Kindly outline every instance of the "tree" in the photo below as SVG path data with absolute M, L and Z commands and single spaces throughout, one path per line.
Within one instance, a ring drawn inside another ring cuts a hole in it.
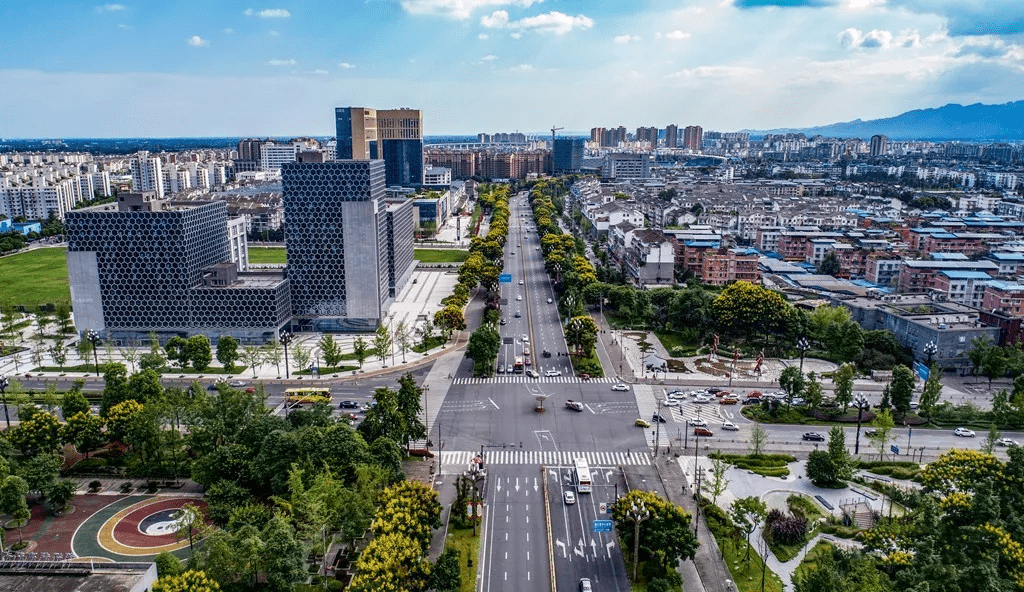
M 409 327 L 404 319 L 399 321 L 395 324 L 393 335 L 396 345 L 398 346 L 403 359 L 403 363 L 406 363 L 406 353 L 410 346 L 410 339 L 412 332 L 411 327 Z
M 817 273 L 823 275 L 839 276 L 842 272 L 842 266 L 836 254 L 835 250 L 829 250 L 822 259 L 817 268 Z
M 725 462 L 720 455 L 713 458 L 711 476 L 708 482 L 709 491 L 712 497 L 712 504 L 717 506 L 717 498 L 727 490 L 730 480 L 726 478 L 726 473 L 729 467 L 729 463 Z
M 152 592 L 216 592 L 221 589 L 218 582 L 206 575 L 205 571 L 195 570 L 189 570 L 177 575 L 173 575 L 165 577 L 161 576 L 153 585 Z
M 417 385 L 412 373 L 407 373 L 399 378 L 399 389 L 396 396 L 397 409 L 404 421 L 406 428 L 406 440 L 419 440 L 426 437 L 426 427 L 419 417 L 422 408 L 421 401 L 423 397 L 423 389 Z
M 93 361 L 91 357 L 93 346 L 91 342 L 83 336 L 77 343 L 75 348 L 81 362 L 88 364 Z
M 324 361 L 325 366 L 329 368 L 335 368 L 340 365 L 343 355 L 340 347 L 332 335 L 324 335 L 319 342 L 320 351 Z
M 501 337 L 494 325 L 484 324 L 471 334 L 466 350 L 466 356 L 474 361 L 476 375 L 485 374 L 489 375 L 501 346 Z
M 353 353 L 359 365 L 359 368 L 362 368 L 365 361 L 368 356 L 368 352 L 369 346 L 365 339 L 361 335 L 356 337 L 353 343 Z
M 43 492 L 56 482 L 63 462 L 61 457 L 54 453 L 49 453 L 38 455 L 30 459 L 22 461 L 18 468 L 18 475 L 25 480 L 29 491 Z
M 781 373 L 779 379 L 779 385 L 787 394 L 787 406 L 791 406 L 793 398 L 800 395 L 803 391 L 805 384 L 805 379 L 803 374 L 799 367 L 793 366 L 787 366 Z
M 126 368 L 120 364 L 108 364 L 104 373 L 104 381 L 105 385 L 101 401 L 101 407 L 100 414 L 105 417 L 110 407 L 131 398 L 130 390 L 128 382 Z
M 997 441 L 1002 436 L 995 423 L 991 423 L 986 437 L 981 447 L 981 451 L 987 454 L 992 454 Z
M 194 369 L 199 372 L 202 372 L 208 368 L 213 359 L 211 344 L 208 338 L 204 335 L 194 335 L 187 340 L 186 350 L 186 354 Z
M 891 433 L 895 425 L 890 412 L 888 409 L 882 409 L 871 423 L 874 432 L 868 434 L 868 438 L 875 446 L 879 453 L 879 459 L 882 460 L 889 442 L 892 440 Z
M 265 353 L 260 347 L 248 345 L 243 348 L 241 356 L 242 361 L 253 371 L 253 379 L 257 379 L 257 371 L 259 367 L 263 365 L 265 358 Z
M 912 371 L 907 367 L 901 364 L 893 368 L 892 378 L 888 386 L 888 392 L 892 405 L 901 417 L 905 415 L 910 409 L 910 405 L 913 395 L 915 377 Z
M 271 340 L 264 344 L 262 348 L 264 352 L 265 360 L 266 360 L 275 364 L 279 378 L 281 373 L 280 367 L 283 357 L 283 345 L 277 340 Z
M 106 439 L 103 429 L 105 423 L 102 418 L 91 414 L 87 406 L 87 411 L 79 411 L 67 418 L 66 422 L 63 427 L 63 441 L 73 444 L 78 452 L 83 453 L 88 457 L 89 452 L 103 445 Z
M 310 350 L 298 343 L 291 346 L 292 358 L 296 367 L 302 370 L 308 369 L 310 364 L 311 356 Z
M 174 336 L 167 341 L 164 346 L 164 351 L 167 359 L 171 361 L 171 363 L 179 368 L 183 368 L 187 366 L 189 362 L 188 353 L 188 342 L 183 338 L 179 336 Z
M 191 503 L 185 503 L 175 516 L 179 526 L 175 533 L 176 538 L 180 540 L 188 539 L 190 552 L 194 554 L 195 550 L 195 541 L 202 537 L 207 528 L 205 521 L 205 516 L 201 508 Z
M 10 442 L 24 454 L 28 456 L 53 453 L 59 449 L 62 439 L 62 427 L 58 419 L 53 415 L 40 410 L 32 415 L 30 419 L 24 419 L 16 426 L 8 430 L 7 437 Z
M 434 565 L 430 575 L 430 588 L 439 592 L 454 592 L 460 589 L 461 582 L 461 568 L 459 560 L 459 552 L 457 548 L 453 546 L 447 546 Z
M 448 305 L 436 312 L 434 318 L 435 325 L 445 331 L 446 339 L 450 339 L 452 332 L 456 330 L 465 330 L 466 324 L 462 309 L 454 305 Z
M 81 391 L 81 387 L 77 383 L 63 395 L 61 406 L 62 417 L 66 420 L 79 412 L 84 412 L 88 413 L 91 409 L 88 401 Z
M 767 506 L 761 499 L 755 496 L 737 499 L 730 506 L 729 514 L 736 526 L 746 535 L 747 549 L 744 560 L 749 562 L 750 548 L 750 536 L 760 525 L 764 520 L 767 515 Z
M 938 402 L 942 388 L 940 381 L 941 376 L 941 372 L 937 365 L 933 365 L 930 370 L 929 377 L 925 382 L 919 400 L 919 408 L 921 413 L 930 417 L 932 410 Z
M 385 365 L 388 354 L 392 352 L 393 344 L 393 340 L 388 327 L 382 323 L 377 327 L 373 343 L 373 348 L 375 356 Z
M 134 400 L 126 400 L 110 408 L 106 417 L 108 432 L 112 440 L 117 440 L 124 441 L 129 429 L 131 423 L 135 416 L 143 411 L 143 405 Z
M 804 390 L 804 397 L 810 410 L 816 409 L 820 406 L 824 396 L 822 386 L 814 372 L 809 372 L 807 378 Z
M 28 483 L 21 476 L 7 475 L 0 483 L 0 511 L 14 518 L 20 530 L 31 516 L 26 497 L 30 491 Z
M 816 485 L 823 486 L 830 486 L 839 482 L 835 465 L 828 452 L 816 449 L 810 452 L 807 463 L 806 468 L 808 478 Z
M 837 482 L 843 482 L 853 477 L 853 470 L 850 455 L 846 446 L 845 435 L 845 431 L 839 426 L 834 426 L 829 430 L 828 453 L 834 467 L 834 471 Z
M 234 363 L 239 359 L 238 342 L 234 337 L 225 335 L 219 337 L 217 343 L 216 358 L 229 373 L 233 372 Z
M 754 422 L 753 427 L 751 431 L 749 443 L 751 454 L 756 455 L 760 455 L 767 441 L 767 433 L 759 422 Z
M 1004 350 L 997 346 L 992 346 L 987 348 L 982 363 L 982 371 L 988 379 L 989 385 L 990 389 L 993 379 L 1001 377 L 1006 374 L 1008 363 Z
M 566 345 L 575 349 L 577 354 L 581 356 L 588 357 L 593 355 L 595 348 L 598 331 L 597 325 L 591 317 L 587 315 L 581 315 L 571 319 L 565 328 Z
M 162 396 L 164 390 L 158 374 L 153 370 L 144 370 L 131 376 L 128 381 L 128 399 L 134 400 L 143 403 L 153 402 L 159 400 Z
M 655 561 L 666 572 L 675 568 L 679 561 L 693 558 L 698 545 L 695 535 L 689 527 L 690 515 L 684 510 L 652 492 L 641 490 L 633 490 L 621 497 L 613 504 L 612 511 L 613 521 L 623 548 L 631 550 L 634 546 L 635 522 L 628 516 L 631 508 L 642 504 L 650 514 L 649 518 L 640 525 L 640 561 Z
M 791 316 L 791 307 L 779 293 L 745 281 L 738 281 L 728 286 L 711 304 L 719 328 L 726 332 L 751 336 L 758 330 L 766 332 L 782 332 Z
M 54 362 L 58 365 L 59 369 L 63 372 L 64 366 L 67 360 L 67 348 L 62 337 L 58 337 L 49 349 L 49 353 Z
M 67 507 L 68 503 L 72 498 L 77 487 L 75 482 L 68 480 L 60 480 L 53 483 L 43 491 L 44 494 L 54 514 L 58 515 L 64 511 Z
M 267 524 L 262 533 L 261 538 L 265 547 L 265 566 L 268 588 L 276 592 L 285 592 L 292 590 L 292 585 L 304 576 L 304 561 L 305 553 L 302 543 L 296 538 L 294 529 L 282 516 L 276 515 Z
M 184 565 L 176 556 L 167 551 L 163 551 L 155 556 L 153 560 L 157 567 L 157 572 L 158 578 L 168 578 L 182 574 L 184 571 Z
M 847 363 L 842 365 L 834 374 L 833 378 L 834 386 L 834 394 L 835 402 L 842 406 L 844 413 L 851 402 L 853 397 L 854 373 L 854 368 L 852 364 Z
M 137 365 L 140 359 L 140 354 L 135 343 L 130 343 L 117 350 L 122 359 L 129 363 L 131 367 L 131 372 L 134 373 L 137 371 Z

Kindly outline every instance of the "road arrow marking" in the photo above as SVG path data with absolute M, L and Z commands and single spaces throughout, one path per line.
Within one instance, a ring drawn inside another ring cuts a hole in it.
M 605 544 L 607 554 L 610 559 L 611 557 L 611 548 L 613 548 L 615 544 L 614 541 L 610 541 Z
M 488 398 L 488 400 L 495 408 L 496 409 L 500 410 L 500 407 L 490 398 Z
M 567 557 L 567 551 L 566 544 L 560 540 L 556 539 L 555 544 L 556 542 L 556 546 L 561 548 L 563 553 L 563 558 Z
M 535 476 L 534 481 L 534 490 L 535 492 L 538 491 L 539 485 L 537 482 L 537 478 Z
M 517 476 L 516 481 L 515 490 L 518 492 L 520 490 L 519 479 Z
M 593 554 L 595 557 L 596 559 L 596 543 L 594 539 L 592 537 L 591 541 L 590 546 L 591 544 Z

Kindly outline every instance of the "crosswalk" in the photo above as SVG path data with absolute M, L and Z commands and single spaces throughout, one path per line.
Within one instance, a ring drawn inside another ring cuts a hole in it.
M 650 453 L 646 451 L 628 452 L 594 452 L 503 450 L 485 450 L 485 465 L 530 465 L 571 466 L 576 458 L 585 458 L 590 466 L 651 465 Z M 480 451 L 442 451 L 441 456 L 441 464 L 446 472 L 463 470 L 478 455 Z
M 619 381 L 613 377 L 597 377 L 584 380 L 580 378 L 570 376 L 548 377 L 532 378 L 521 375 L 506 375 L 487 378 L 470 378 L 462 377 L 453 379 L 452 383 L 458 385 L 504 384 L 529 383 L 539 383 L 543 384 L 562 383 L 580 384 L 583 383 L 594 383 L 613 384 Z

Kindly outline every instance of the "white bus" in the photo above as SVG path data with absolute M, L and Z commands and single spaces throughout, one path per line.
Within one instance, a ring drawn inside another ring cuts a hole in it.
M 588 464 L 585 458 L 576 458 L 574 462 L 575 464 L 575 469 L 577 485 L 577 491 L 580 493 L 590 493 L 592 490 L 592 479 Z

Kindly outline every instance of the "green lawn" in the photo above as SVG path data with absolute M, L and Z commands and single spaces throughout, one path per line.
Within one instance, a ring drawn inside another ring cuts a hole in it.
M 463 262 L 469 257 L 469 252 L 456 249 L 414 249 L 414 258 L 419 261 L 425 263 L 452 263 Z
M 286 263 L 286 252 L 284 247 L 256 247 L 250 246 L 248 249 L 249 259 L 250 263 L 257 264 L 282 264 Z
M 473 529 L 453 529 L 448 532 L 447 546 L 455 547 L 459 552 L 459 562 L 461 570 L 461 583 L 460 592 L 473 592 L 476 587 L 476 565 L 479 555 L 479 536 L 473 536 Z
M 64 301 L 70 302 L 70 292 L 68 282 L 68 274 L 65 256 L 66 250 L 62 248 L 41 248 L 0 258 L 0 276 L 3 280 L 0 284 L 0 302 L 8 302 L 12 304 L 25 306 L 33 309 L 40 304 Z

